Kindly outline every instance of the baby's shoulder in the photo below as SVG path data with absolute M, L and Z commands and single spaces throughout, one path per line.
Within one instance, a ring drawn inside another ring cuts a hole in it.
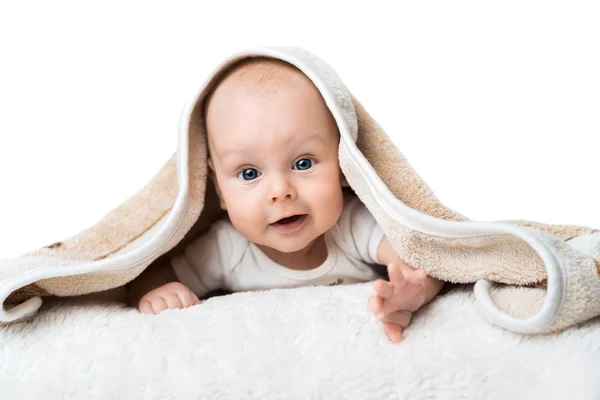
M 338 224 L 344 225 L 348 228 L 355 222 L 362 220 L 362 219 L 372 217 L 372 216 L 362 201 L 355 195 L 349 195 L 344 198 L 344 202 L 341 214 L 338 220 Z
M 333 240 L 345 253 L 353 258 L 370 264 L 377 263 L 376 251 L 384 233 L 369 210 L 357 196 L 352 197 L 344 200 L 344 207 L 341 215 L 338 221 L 330 232 Z
M 187 251 L 198 252 L 214 252 L 234 254 L 244 250 L 247 246 L 247 241 L 234 227 L 228 219 L 222 219 L 212 223 L 207 231 L 192 239 L 186 247 Z
M 365 206 L 356 195 L 348 196 L 350 195 L 344 197 L 344 203 L 340 216 L 334 225 L 330 230 L 329 233 L 343 242 L 347 241 L 352 235 L 352 233 L 363 220 L 371 215 Z
M 249 245 L 247 240 L 235 228 L 228 219 L 222 219 L 212 223 L 208 231 L 198 236 L 188 247 L 186 251 L 192 257 L 208 259 L 211 262 L 219 265 L 226 270 L 233 268 L 241 260 Z

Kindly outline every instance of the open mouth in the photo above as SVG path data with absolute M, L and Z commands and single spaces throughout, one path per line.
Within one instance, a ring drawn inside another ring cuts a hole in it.
M 291 223 L 297 220 L 303 216 L 305 215 L 294 215 L 289 217 L 281 219 L 275 222 L 275 224 L 278 224 L 283 225 Z
M 304 223 L 307 217 L 307 214 L 301 214 L 295 215 L 289 217 L 283 218 L 271 224 L 272 227 L 279 232 L 283 233 L 287 233 L 295 231 L 299 229 Z

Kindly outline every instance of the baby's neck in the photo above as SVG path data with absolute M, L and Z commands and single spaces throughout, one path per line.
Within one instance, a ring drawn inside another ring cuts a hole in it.
M 310 270 L 319 267 L 326 260 L 328 253 L 324 237 L 324 235 L 321 235 L 304 248 L 295 252 L 281 252 L 270 247 L 261 245 L 257 245 L 265 255 L 278 264 L 290 269 L 299 270 Z

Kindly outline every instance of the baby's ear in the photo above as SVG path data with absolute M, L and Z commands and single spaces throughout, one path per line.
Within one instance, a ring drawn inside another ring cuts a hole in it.
M 211 159 L 209 157 L 207 161 L 208 165 L 208 173 L 213 183 L 220 202 L 220 206 L 223 210 L 227 210 L 226 204 L 219 187 L 215 172 L 214 166 Z

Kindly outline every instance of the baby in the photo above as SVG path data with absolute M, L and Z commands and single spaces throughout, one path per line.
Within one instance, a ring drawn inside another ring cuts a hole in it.
M 369 265 L 379 264 L 388 266 L 389 282 L 379 279 L 374 282 L 375 295 L 368 300 L 368 307 L 383 323 L 385 333 L 392 342 L 400 341 L 414 311 L 431 300 L 442 289 L 443 283 L 428 276 L 424 270 L 415 270 L 399 258 L 373 217 L 356 196 L 344 196 L 343 186 L 347 186 L 338 161 L 339 134 L 336 123 L 318 90 L 304 74 L 288 63 L 268 58 L 251 58 L 238 63 L 224 75 L 205 103 L 209 153 L 209 172 L 217 190 L 221 207 L 227 211 L 228 219 L 215 222 L 208 232 L 187 246 L 183 254 L 144 272 L 133 284 L 130 300 L 144 314 L 157 314 L 167 309 L 189 307 L 200 303 L 199 298 L 218 288 L 240 291 L 372 281 L 379 277 Z

